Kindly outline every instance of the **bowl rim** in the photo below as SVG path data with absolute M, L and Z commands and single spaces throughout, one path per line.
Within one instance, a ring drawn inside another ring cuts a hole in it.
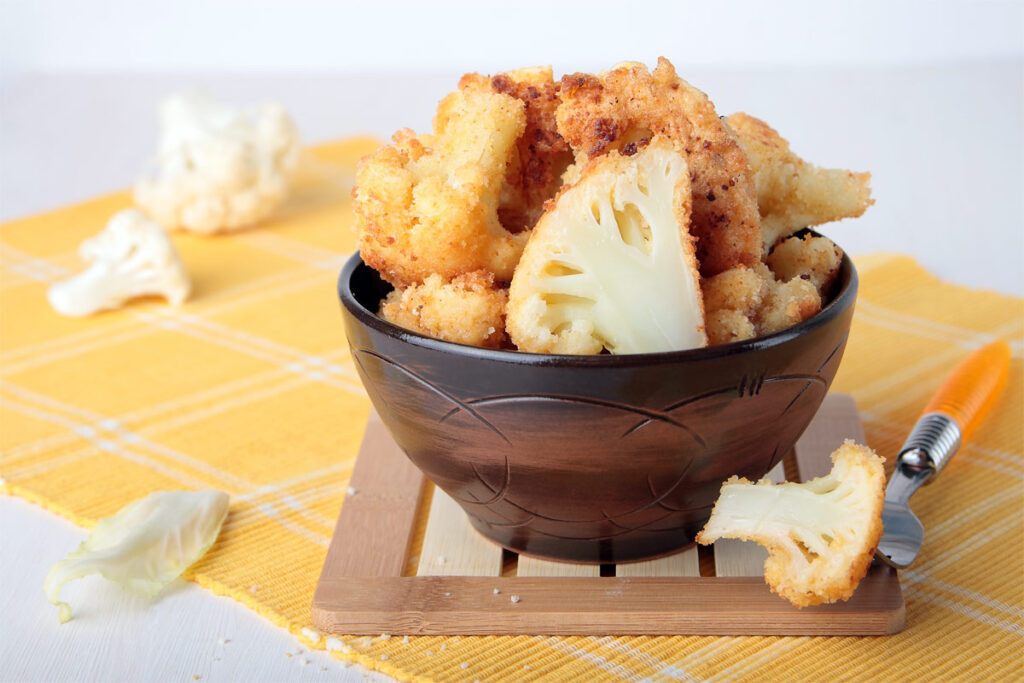
M 845 270 L 850 274 L 844 285 L 822 310 L 810 318 L 797 324 L 763 336 L 717 345 L 677 351 L 615 355 L 609 354 L 594 355 L 546 354 L 510 350 L 490 349 L 441 340 L 420 334 L 385 321 L 369 310 L 356 299 L 351 290 L 352 277 L 359 267 L 373 269 L 365 264 L 357 250 L 345 263 L 339 275 L 337 286 L 339 299 L 344 308 L 362 324 L 386 336 L 411 345 L 443 353 L 470 358 L 517 364 L 609 368 L 709 360 L 781 346 L 834 320 L 854 304 L 859 287 L 859 277 L 852 260 L 844 250 L 840 266 L 840 274 Z

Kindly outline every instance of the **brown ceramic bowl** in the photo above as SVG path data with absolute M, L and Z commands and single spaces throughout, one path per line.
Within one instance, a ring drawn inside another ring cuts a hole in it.
M 346 263 L 338 287 L 351 351 L 370 398 L 395 440 L 426 476 L 461 504 L 475 528 L 489 539 L 515 551 L 553 559 L 589 563 L 619 563 L 667 554 L 690 544 L 707 519 L 722 482 L 731 475 L 760 478 L 780 460 L 807 426 L 826 394 L 841 359 L 849 331 L 858 281 L 852 262 L 844 256 L 835 297 L 818 315 L 794 327 L 759 338 L 696 350 L 636 355 L 564 356 L 481 349 L 428 338 L 385 322 L 375 315 L 379 301 L 391 288 L 356 255 Z

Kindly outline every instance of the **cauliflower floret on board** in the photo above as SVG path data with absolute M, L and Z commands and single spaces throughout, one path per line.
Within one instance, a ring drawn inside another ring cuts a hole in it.
M 618 354 L 678 350 L 706 346 L 703 311 L 693 241 L 687 229 L 691 207 L 688 164 L 669 141 L 656 137 L 647 147 L 629 157 L 613 151 L 589 162 L 577 184 L 564 190 L 536 225 L 511 284 L 507 321 L 508 333 L 519 350 L 544 353 L 598 354 L 604 350 Z
M 266 104 L 247 110 L 239 110 L 220 104 L 197 92 L 172 95 L 160 105 L 160 138 L 157 156 L 150 169 L 135 185 L 134 202 L 151 217 L 167 229 L 183 229 L 199 233 L 214 233 L 234 230 L 254 224 L 266 217 L 287 198 L 291 178 L 298 164 L 302 145 L 294 124 L 280 104 Z
M 661 58 L 652 73 L 641 63 L 625 63 L 599 76 L 579 73 L 563 76 L 561 88 L 562 103 L 557 112 L 558 130 L 576 151 L 577 169 L 588 159 L 613 150 L 628 150 L 657 134 L 667 136 L 686 157 L 691 172 L 692 192 L 692 221 L 690 232 L 697 239 L 696 252 L 702 275 L 710 276 L 738 265 L 751 265 L 761 257 L 760 219 L 755 191 L 750 179 L 748 161 L 740 146 L 718 117 L 713 104 L 705 94 L 679 77 L 669 60 Z
M 408 129 L 395 134 L 395 144 L 381 148 L 360 162 L 353 194 L 362 259 L 398 288 L 420 283 L 434 272 L 446 280 L 481 269 L 493 273 L 498 281 L 509 282 L 529 233 L 512 234 L 501 226 L 497 210 L 506 170 L 526 122 L 522 101 L 480 86 L 472 79 L 441 101 L 434 122 L 434 135 L 417 136 Z
M 849 599 L 871 564 L 875 549 L 883 531 L 881 514 L 884 500 L 885 478 L 882 459 L 869 448 L 849 440 L 832 453 L 833 468 L 829 474 L 803 483 L 772 484 L 767 478 L 756 483 L 734 476 L 724 483 L 710 519 L 697 537 L 699 543 L 706 545 L 722 538 L 734 538 L 756 542 L 768 548 L 769 556 L 765 562 L 765 579 L 773 591 L 800 607 Z
M 482 271 L 477 271 L 446 281 L 437 274 L 429 275 L 423 283 L 392 291 L 381 304 L 379 315 L 389 322 L 424 335 L 457 343 L 490 348 L 501 348 L 507 341 L 505 330 L 505 315 L 508 298 L 508 290 L 495 286 L 492 274 Z
M 763 240 L 763 248 L 766 252 L 781 239 L 803 228 L 841 219 L 860 216 L 873 202 L 870 196 L 870 173 L 855 173 L 849 170 L 820 168 L 803 160 L 789 149 L 789 143 L 765 122 L 744 113 L 736 113 L 727 118 L 728 125 L 736 135 L 748 158 L 757 195 Z

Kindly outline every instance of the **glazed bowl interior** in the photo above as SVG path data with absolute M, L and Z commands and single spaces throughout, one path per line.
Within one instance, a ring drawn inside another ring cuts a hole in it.
M 427 477 L 461 504 L 475 528 L 488 538 L 514 551 L 558 560 L 593 563 L 627 562 L 668 554 L 691 544 L 707 519 L 722 482 L 732 474 L 759 479 L 789 451 L 824 399 L 841 359 L 849 331 L 858 279 L 852 262 L 844 255 L 834 295 L 821 312 L 804 322 L 774 334 L 733 343 L 685 351 L 628 355 L 567 356 L 484 349 L 429 338 L 391 324 L 375 316 L 378 304 L 391 288 L 356 255 L 346 263 L 338 283 L 349 344 L 360 376 L 376 409 L 398 444 Z

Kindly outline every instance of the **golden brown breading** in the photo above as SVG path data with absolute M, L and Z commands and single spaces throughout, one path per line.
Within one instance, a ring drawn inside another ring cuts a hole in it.
M 756 330 L 749 317 L 739 310 L 725 309 L 719 309 L 707 314 L 706 319 L 706 329 L 709 345 L 718 345 L 751 338 L 756 336 Z
M 498 216 L 503 226 L 512 233 L 532 228 L 544 210 L 544 203 L 555 196 L 561 185 L 561 175 L 573 161 L 573 154 L 568 144 L 557 131 L 555 112 L 560 103 L 560 83 L 554 81 L 551 66 L 521 69 L 496 75 L 488 81 L 493 91 L 517 98 L 525 104 L 526 123 L 525 130 L 516 143 L 517 152 L 509 163 L 498 209 Z
M 759 262 L 752 267 L 740 266 L 703 280 L 702 286 L 709 342 L 714 344 L 740 340 L 777 331 L 808 319 L 821 309 L 821 298 L 812 282 L 798 276 L 788 280 L 777 280 L 767 266 Z
M 633 153 L 656 133 L 673 140 L 680 152 L 685 152 L 691 172 L 693 215 L 691 230 L 698 240 L 697 253 L 702 275 L 711 276 L 739 265 L 753 265 L 761 256 L 761 236 L 755 190 L 750 178 L 746 156 L 733 136 L 723 125 L 706 95 L 679 78 L 669 61 L 661 57 L 653 73 L 640 63 L 625 63 L 598 77 L 586 73 L 563 76 L 561 88 L 562 104 L 557 111 L 558 129 L 576 153 L 577 168 L 587 159 L 616 148 L 626 155 Z
M 810 281 L 823 299 L 827 298 L 837 277 L 842 258 L 842 251 L 830 240 L 824 237 L 792 236 L 778 243 L 766 258 L 766 263 L 779 279 L 786 280 L 800 278 Z
M 736 113 L 727 118 L 728 125 L 734 131 L 748 158 L 758 199 L 765 253 L 781 239 L 803 228 L 845 218 L 859 216 L 874 202 L 870 197 L 870 173 L 856 173 L 845 170 L 820 168 L 804 161 L 789 149 L 789 143 L 765 122 L 744 113 Z
M 808 319 L 821 310 L 821 299 L 813 284 L 798 277 L 784 282 L 773 280 L 764 303 L 757 312 L 756 323 L 758 335 L 763 335 L 784 329 Z
M 428 276 L 422 284 L 392 291 L 381 304 L 379 315 L 387 321 L 427 336 L 463 344 L 500 349 L 507 341 L 504 323 L 509 291 L 495 285 L 493 277 L 489 272 L 477 271 L 458 276 L 448 283 L 438 274 Z
M 417 136 L 409 130 L 397 132 L 393 145 L 383 147 L 360 162 L 353 194 L 362 259 L 397 287 L 419 283 L 435 272 L 447 280 L 480 269 L 494 273 L 499 281 L 509 282 L 529 233 L 511 234 L 502 227 L 497 216 L 498 202 L 509 161 L 515 153 L 517 141 L 525 127 L 524 105 L 520 100 L 503 94 L 467 87 L 448 95 L 440 104 L 434 123 L 434 135 Z

